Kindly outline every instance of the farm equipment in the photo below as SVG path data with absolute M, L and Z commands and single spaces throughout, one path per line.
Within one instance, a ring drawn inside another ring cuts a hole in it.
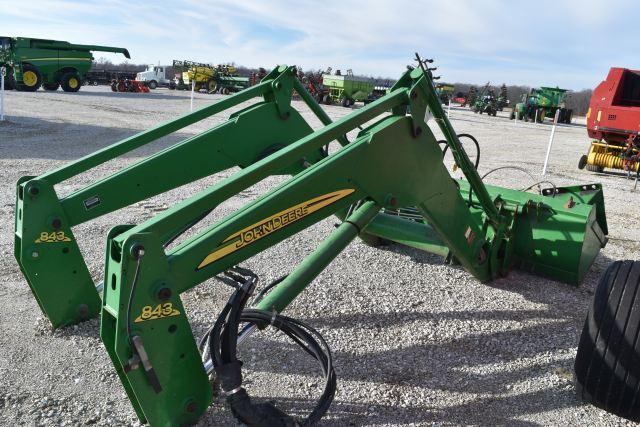
M 464 100 L 465 102 L 460 106 L 464 106 L 463 107 L 467 105 L 472 109 L 476 102 L 478 97 L 477 89 L 475 86 L 471 86 L 467 95 Z
M 86 73 L 85 84 L 96 86 L 102 84 L 107 85 L 111 85 L 113 80 L 136 80 L 136 73 L 134 72 L 117 70 L 97 69 L 92 69 Z
M 496 116 L 497 114 L 497 102 L 494 90 L 491 88 L 489 83 L 487 83 L 481 92 L 476 96 L 475 101 L 471 106 L 472 111 L 475 113 L 491 115 Z
M 542 123 L 546 117 L 554 118 L 557 110 L 560 110 L 558 121 L 560 123 L 570 124 L 573 111 L 565 107 L 565 101 L 567 90 L 565 89 L 546 87 L 542 87 L 538 89 L 531 89 L 530 93 L 523 95 L 522 102 L 516 104 L 510 116 L 512 120 L 516 118 L 516 114 L 518 120 L 531 121 Z
M 112 92 L 127 92 L 142 93 L 146 93 L 150 92 L 149 88 L 144 82 L 135 80 L 123 79 L 119 79 L 117 80 L 113 79 L 110 85 Z
M 436 91 L 440 99 L 442 104 L 448 104 L 451 100 L 453 96 L 455 88 L 453 85 L 443 83 L 439 83 L 435 85 Z
M 329 99 L 334 103 L 339 103 L 344 107 L 348 107 L 354 105 L 356 101 L 364 101 L 368 99 L 374 88 L 374 84 L 372 80 L 367 78 L 354 76 L 352 70 L 347 70 L 347 75 L 342 75 L 339 69 L 333 74 L 327 73 L 322 75 L 322 83 L 329 91 Z
M 298 69 L 297 74 L 298 79 L 301 81 L 303 86 L 316 101 L 320 104 L 331 104 L 331 101 L 329 89 L 324 86 L 323 81 L 323 72 L 309 72 L 305 73 Z
M 0 66 L 6 66 L 8 70 L 8 78 L 5 84 L 7 89 L 16 89 L 20 91 L 37 91 L 41 86 L 48 91 L 54 91 L 61 87 L 65 92 L 77 92 L 85 80 L 93 60 L 92 51 L 122 53 L 126 58 L 130 58 L 129 52 L 123 48 L 103 46 L 72 44 L 62 41 L 28 38 L 20 38 L 0 37 Z
M 249 86 L 249 78 L 237 76 L 235 67 L 228 65 L 222 65 L 214 66 L 210 64 L 199 63 L 191 61 L 181 61 L 173 60 L 173 69 L 176 74 L 174 81 L 169 87 L 170 89 L 185 90 L 190 90 L 193 81 L 195 91 L 205 90 L 209 93 L 214 93 L 219 92 L 223 94 L 228 94 L 242 90 Z
M 601 82 L 592 93 L 587 118 L 587 132 L 592 141 L 588 153 L 580 158 L 578 166 L 581 169 L 585 168 L 593 172 L 602 172 L 605 168 L 626 171 L 629 177 L 632 172 L 638 174 L 639 170 L 640 130 L 640 71 L 631 70 L 622 68 L 611 68 L 605 81 Z
M 500 93 L 498 96 L 496 103 L 496 107 L 498 111 L 503 111 L 504 107 L 508 107 L 510 102 L 508 98 L 508 95 L 507 88 L 506 84 L 503 84 L 500 89 Z
M 310 326 L 280 314 L 356 236 L 372 244 L 380 238 L 444 256 L 483 282 L 505 275 L 513 266 L 575 285 L 579 284 L 608 237 L 601 185 L 595 184 L 548 188 L 539 194 L 485 185 L 467 155 L 440 104 L 429 70 L 416 54 L 420 67 L 405 72 L 387 94 L 333 123 L 297 78 L 295 67 L 278 66 L 258 84 L 225 99 L 134 136 L 42 176 L 21 178 L 17 186 L 15 255 L 43 311 L 56 327 L 94 316 L 101 306 L 101 337 L 139 419 L 152 425 L 181 425 L 195 423 L 213 402 L 209 375 L 215 375 L 235 416 L 247 425 L 308 425 L 323 416 L 332 400 L 336 378 L 327 344 Z M 237 358 L 236 347 L 254 332 L 271 326 L 284 332 L 320 363 L 324 378 L 324 393 L 308 420 L 294 420 L 271 404 L 253 404 L 242 384 L 241 362 Z M 143 223 L 113 227 L 107 237 L 102 303 L 70 227 L 237 165 L 242 169 Z M 287 276 L 262 288 L 253 307 L 244 309 L 258 282 L 257 275 L 238 264 L 333 214 L 341 221 L 330 235 Z M 231 115 L 229 120 L 59 199 L 53 186 L 142 146 L 256 97 L 263 99 Z M 215 276 L 234 287 L 234 293 L 220 315 L 197 345 L 179 295 Z M 291 178 L 217 223 L 204 227 L 185 240 L 182 236 L 220 204 L 271 175 L 291 174 Z M 443 162 L 443 151 L 425 120 L 430 110 L 466 180 L 453 180 Z M 324 126 L 315 132 L 290 103 L 294 89 Z M 345 135 L 358 128 L 359 135 L 350 141 Z M 340 148 L 330 153 L 328 145 L 337 140 Z

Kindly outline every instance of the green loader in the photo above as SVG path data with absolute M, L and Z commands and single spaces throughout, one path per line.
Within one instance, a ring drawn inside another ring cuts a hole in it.
M 114 144 L 70 164 L 37 177 L 25 176 L 17 184 L 15 256 L 41 308 L 56 328 L 101 314 L 101 338 L 140 421 L 156 426 L 195 424 L 213 402 L 212 377 L 238 420 L 247 425 L 285 426 L 314 424 L 328 409 L 336 389 L 336 376 L 328 345 L 312 326 L 281 313 L 357 236 L 370 243 L 386 240 L 444 256 L 449 262 L 458 264 L 483 283 L 501 277 L 515 267 L 577 286 L 608 239 L 603 194 L 599 184 L 546 188 L 540 194 L 484 185 L 444 112 L 425 62 L 416 55 L 419 67 L 405 72 L 387 94 L 333 123 L 296 77 L 294 67 L 278 66 L 259 83 L 222 100 Z M 279 329 L 319 363 L 323 376 L 323 392 L 314 410 L 302 421 L 282 412 L 275 404 L 253 402 L 242 382 L 242 364 L 236 351 L 245 339 L 265 328 Z M 74 226 L 210 175 L 239 166 L 239 170 L 141 224 L 114 225 L 107 237 L 103 283 L 93 283 L 72 230 Z M 333 214 L 340 223 L 295 269 L 257 292 L 258 276 L 239 264 Z M 230 119 L 61 198 L 57 196 L 55 185 L 201 120 L 232 109 L 249 100 L 253 103 L 229 115 Z M 196 341 L 180 295 L 214 277 L 232 287 L 233 294 L 205 334 Z M 223 202 L 272 175 L 290 175 L 287 180 L 213 225 L 197 225 Z M 426 121 L 430 112 L 465 179 L 453 179 L 443 163 L 443 150 Z M 314 131 L 290 101 L 295 90 L 324 126 Z M 358 128 L 359 134 L 351 140 L 345 135 Z M 197 226 L 188 238 L 183 234 Z
M 48 91 L 54 91 L 61 87 L 65 92 L 77 92 L 85 80 L 93 60 L 92 51 L 98 51 L 120 53 L 129 59 L 130 55 L 127 49 L 115 47 L 73 44 L 63 41 L 19 37 L 15 38 L 7 37 L 0 37 L 0 66 L 7 66 L 7 80 L 4 85 L 7 90 L 16 89 L 20 91 L 37 91 L 41 86 Z

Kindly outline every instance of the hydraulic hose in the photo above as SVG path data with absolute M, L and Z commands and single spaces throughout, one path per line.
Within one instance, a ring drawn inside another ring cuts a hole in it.
M 239 421 L 249 426 L 269 427 L 310 426 L 316 423 L 325 414 L 334 398 L 336 386 L 336 377 L 328 344 L 316 330 L 304 322 L 268 311 L 255 309 L 244 309 L 257 284 L 257 276 L 245 269 L 239 269 L 243 272 L 236 275 L 238 267 L 234 267 L 231 272 L 226 272 L 224 281 L 231 284 L 236 290 L 232 295 L 214 324 L 200 341 L 201 351 L 208 342 L 208 350 L 220 385 L 233 414 Z M 284 333 L 307 353 L 318 361 L 322 370 L 325 384 L 323 393 L 312 412 L 304 419 L 298 420 L 286 414 L 271 403 L 254 403 L 242 385 L 242 362 L 237 359 L 238 332 L 241 324 L 245 324 L 245 329 L 252 326 L 262 329 L 270 326 Z

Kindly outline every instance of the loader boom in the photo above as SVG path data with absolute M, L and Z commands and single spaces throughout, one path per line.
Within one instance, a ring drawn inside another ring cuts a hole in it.
M 101 336 L 128 395 L 140 419 L 154 425 L 194 424 L 211 403 L 211 388 L 207 375 L 210 367 L 203 363 L 179 295 L 329 216 L 336 214 L 342 221 L 329 237 L 263 299 L 258 308 L 280 312 L 358 235 L 368 233 L 449 256 L 482 282 L 506 274 L 514 264 L 577 285 L 599 250 L 606 242 L 606 224 L 600 187 L 594 184 L 578 187 L 556 188 L 547 196 L 485 186 L 462 147 L 439 102 L 430 72 L 421 66 L 405 73 L 387 95 L 326 126 L 304 135 L 219 182 L 141 224 L 114 227 L 107 241 Z M 277 187 L 223 219 L 168 249 L 163 242 L 191 227 L 195 218 L 200 218 L 236 194 L 294 163 L 360 127 L 358 137 L 316 162 L 305 162 L 303 169 Z M 431 111 L 467 181 L 454 181 L 443 164 L 443 154 L 426 121 L 427 111 Z M 271 132 L 265 122 L 246 123 L 257 135 Z M 310 97 L 303 88 L 295 86 L 305 100 Z
M 133 136 L 38 177 L 28 176 L 21 178 L 17 183 L 15 238 L 15 256 L 42 310 L 55 328 L 95 317 L 100 312 L 100 297 L 72 230 L 73 227 L 137 202 L 234 166 L 245 167 L 268 154 L 312 132 L 311 128 L 290 105 L 291 93 L 297 83 L 292 67 L 280 67 L 272 72 L 259 84 L 216 103 Z M 229 120 L 198 135 L 186 139 L 112 175 L 99 180 L 64 197 L 59 198 L 53 186 L 197 122 L 256 97 L 263 97 L 262 101 L 233 114 Z M 315 163 L 324 156 L 324 150 L 319 149 L 303 155 L 276 172 L 295 173 L 302 170 L 304 162 Z M 311 107 L 322 123 L 329 123 L 329 117 L 316 104 Z M 253 133 L 254 124 L 262 126 L 265 133 Z M 340 136 L 341 143 L 346 143 L 346 139 Z

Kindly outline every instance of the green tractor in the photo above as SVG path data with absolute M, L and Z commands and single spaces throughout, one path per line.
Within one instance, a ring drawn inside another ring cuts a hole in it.
M 527 121 L 542 123 L 546 117 L 554 118 L 557 110 L 559 110 L 558 122 L 567 124 L 571 124 L 572 110 L 566 108 L 565 101 L 568 90 L 564 89 L 547 87 L 542 87 L 538 89 L 533 89 L 527 94 L 523 95 L 522 102 L 516 104 L 509 118 Z
M 497 99 L 495 95 L 495 91 L 491 88 L 489 83 L 487 83 L 480 94 L 476 98 L 475 102 L 471 104 L 471 108 L 474 113 L 478 113 L 480 114 L 485 113 L 488 115 L 496 116 L 498 109 L 498 103 Z
M 62 41 L 28 38 L 0 37 L 0 66 L 7 67 L 7 78 L 5 82 L 5 89 L 16 89 L 20 91 L 36 91 L 42 86 L 45 90 L 54 91 L 60 87 L 67 92 L 78 92 L 92 64 L 93 58 L 91 51 L 122 53 L 127 58 L 131 58 L 127 49 L 114 47 L 72 44 Z

